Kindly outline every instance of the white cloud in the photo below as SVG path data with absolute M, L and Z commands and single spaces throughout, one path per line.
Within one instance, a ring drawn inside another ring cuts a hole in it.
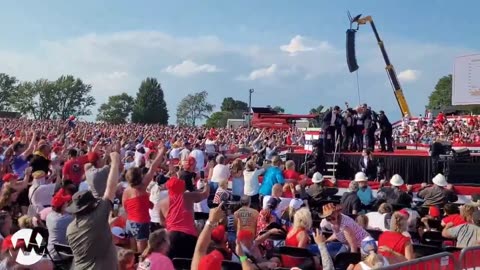
M 417 80 L 420 75 L 420 73 L 418 70 L 406 69 L 408 70 L 401 71 L 398 75 L 399 80 L 400 80 L 403 82 L 411 82 Z
M 297 35 L 291 39 L 289 44 L 280 46 L 281 51 L 287 52 L 291 55 L 295 55 L 300 52 L 311 51 L 315 50 L 313 49 L 315 48 L 305 46 L 304 44 L 305 38 L 299 35 Z
M 239 80 L 249 80 L 251 81 L 265 78 L 269 78 L 273 76 L 278 72 L 277 65 L 275 64 L 271 64 L 270 66 L 263 68 L 256 69 L 251 72 L 250 73 L 247 77 L 238 77 Z
M 176 65 L 171 65 L 164 69 L 163 71 L 179 77 L 185 77 L 196 74 L 201 73 L 210 73 L 219 72 L 220 70 L 215 65 L 205 64 L 201 64 L 201 65 L 196 63 L 191 60 L 186 60 L 181 63 Z

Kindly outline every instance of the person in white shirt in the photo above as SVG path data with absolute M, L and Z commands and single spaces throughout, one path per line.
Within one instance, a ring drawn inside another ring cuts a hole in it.
M 180 151 L 182 150 L 178 142 L 175 142 L 172 146 L 172 148 L 169 154 L 169 158 L 172 159 L 180 159 Z
M 370 212 L 365 215 L 367 216 L 369 221 L 368 228 L 371 229 L 385 231 L 390 229 L 387 225 L 390 223 L 385 220 L 388 214 L 392 214 L 393 212 L 393 208 L 390 204 L 386 203 L 382 203 L 379 207 L 378 212 Z
M 250 197 L 251 206 L 256 209 L 258 209 L 260 201 L 259 200 L 259 176 L 265 172 L 265 169 L 261 168 L 257 168 L 257 161 L 258 157 L 254 156 L 253 158 L 249 160 L 246 164 L 246 168 L 243 173 L 244 177 L 244 194 Z
M 155 181 L 151 181 L 146 191 L 150 193 L 149 200 L 153 204 L 153 208 L 149 210 L 151 221 L 151 232 L 162 227 L 160 226 L 165 226 L 165 224 L 161 224 L 160 213 L 160 202 L 164 199 L 168 197 L 168 191 L 165 187 L 165 184 L 167 181 L 169 179 L 162 175 L 158 175 Z
M 214 168 L 212 173 L 212 177 L 210 183 L 211 188 L 211 192 L 215 192 L 218 187 L 218 183 L 222 180 L 228 180 L 230 177 L 230 169 L 227 165 L 223 164 L 225 163 L 225 157 L 222 155 L 218 155 L 216 158 L 216 162 L 217 164 Z
M 134 158 L 135 166 L 137 167 L 141 167 L 143 163 L 144 165 L 145 159 L 145 150 L 143 145 L 141 144 L 137 144 L 136 146 L 136 150 Z
M 200 146 L 197 142 L 197 144 L 195 144 L 193 149 L 190 153 L 190 156 L 196 159 L 196 168 L 195 172 L 198 173 L 204 171 L 205 163 L 205 155 L 201 149 L 200 151 Z
M 187 161 L 188 158 L 190 154 L 191 150 L 191 146 L 190 142 L 185 142 L 184 145 L 183 149 L 180 152 L 180 160 L 183 162 Z
M 205 152 L 207 155 L 208 156 L 214 156 L 216 153 L 216 141 L 211 138 L 212 137 L 207 137 L 207 138 L 205 142 Z

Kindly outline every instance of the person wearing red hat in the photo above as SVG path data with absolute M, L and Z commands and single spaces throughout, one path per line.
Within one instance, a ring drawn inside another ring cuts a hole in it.
M 48 229 L 49 235 L 47 248 L 52 257 L 52 258 L 60 260 L 62 258 L 57 253 L 53 245 L 55 244 L 68 245 L 68 242 L 66 238 L 66 234 L 68 225 L 73 221 L 73 216 L 66 212 L 66 207 L 73 197 L 69 194 L 62 188 L 54 195 L 51 201 L 51 207 L 52 211 L 47 215 L 46 220 L 46 225 Z
M 196 177 L 197 177 L 196 172 L 195 174 L 196 161 L 194 157 L 190 156 L 184 161 L 183 160 L 182 168 L 179 173 L 179 178 L 185 181 L 186 185 L 186 189 L 189 191 L 193 191 L 195 190 L 195 186 L 194 182 Z
M 105 158 L 101 158 L 99 153 L 99 149 L 102 143 L 98 142 L 92 150 L 92 151 L 87 154 L 87 160 L 88 162 L 85 166 L 85 174 L 86 182 L 95 197 L 100 198 L 103 196 L 106 188 L 106 184 L 105 179 L 107 179 L 110 170 L 110 166 L 106 164 L 106 160 L 109 154 L 107 151 L 105 154 Z
M 78 153 L 76 149 L 70 149 L 68 152 L 68 160 L 66 161 L 62 170 L 63 176 L 64 179 L 72 181 L 74 184 L 78 186 L 82 180 L 84 176 L 85 172 L 84 171 L 84 165 L 89 162 L 88 157 L 88 155 L 78 156 Z
M 169 258 L 189 258 L 193 256 L 195 245 L 197 238 L 198 232 L 195 226 L 193 211 L 194 207 L 194 203 L 198 203 L 208 198 L 211 190 L 207 184 L 202 191 L 185 192 L 186 190 L 184 181 L 175 177 L 170 177 L 166 184 L 166 187 L 168 191 L 168 198 L 166 198 L 160 202 L 160 215 L 165 221 L 166 229 L 169 231 L 171 247 L 169 251 Z

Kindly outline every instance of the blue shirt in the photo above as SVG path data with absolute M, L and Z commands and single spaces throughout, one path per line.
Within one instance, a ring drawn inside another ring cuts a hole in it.
M 357 195 L 363 205 L 370 205 L 373 200 L 374 200 L 372 191 L 370 187 L 368 186 L 365 188 L 359 188 L 358 192 L 357 190 Z
M 280 168 L 275 166 L 272 166 L 267 169 L 264 175 L 264 177 L 261 186 L 259 190 L 259 194 L 264 195 L 262 196 L 271 195 L 272 191 L 272 187 L 276 184 L 284 184 L 285 182 L 283 175 L 283 174 Z
M 25 170 L 28 168 L 29 164 L 27 160 L 23 159 L 21 155 L 19 156 L 15 156 L 13 160 L 12 169 L 15 174 L 18 175 L 19 179 L 24 178 L 25 174 Z

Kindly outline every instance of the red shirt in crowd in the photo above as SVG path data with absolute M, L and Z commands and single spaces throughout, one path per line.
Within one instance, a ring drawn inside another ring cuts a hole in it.
M 445 224 L 452 223 L 455 225 L 453 226 L 458 226 L 466 223 L 466 222 L 460 214 L 451 214 L 453 215 L 449 215 L 442 219 L 442 223 Z
M 284 170 L 283 173 L 284 179 L 289 180 L 288 183 L 292 183 L 295 185 L 297 185 L 298 181 L 300 181 L 300 174 L 298 173 L 294 170 Z M 295 197 L 290 188 L 287 188 L 283 193 L 282 197 L 289 198 L 293 198 Z
M 411 239 L 401 233 L 397 232 L 389 231 L 384 231 L 379 237 L 378 242 L 378 246 L 386 246 L 393 250 L 394 251 L 405 256 L 405 249 L 408 244 L 411 243 Z M 379 255 L 380 254 L 386 257 L 393 257 L 391 256 L 393 255 L 388 252 L 383 252 L 379 251 Z
M 87 155 L 84 155 L 79 157 L 70 159 L 66 161 L 62 170 L 65 179 L 71 180 L 74 184 L 78 185 L 82 180 L 84 173 L 84 166 L 87 162 L 88 164 L 88 159 Z

